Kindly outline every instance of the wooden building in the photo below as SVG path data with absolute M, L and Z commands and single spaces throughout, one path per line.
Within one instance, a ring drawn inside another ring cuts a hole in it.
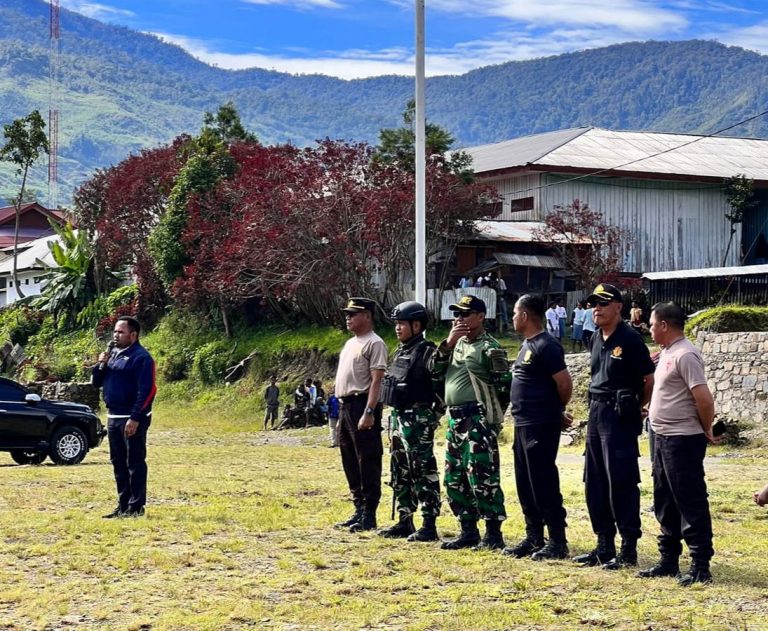
M 732 226 L 725 216 L 729 209 L 724 190 L 724 180 L 741 173 L 754 180 L 758 204 L 735 228 L 734 243 L 726 259 L 726 266 L 736 266 L 746 262 L 763 262 L 758 254 L 768 257 L 768 140 L 727 137 L 712 137 L 649 132 L 614 131 L 589 127 L 546 133 L 465 149 L 473 158 L 473 167 L 479 179 L 495 185 L 502 199 L 501 214 L 492 221 L 483 222 L 479 243 L 468 244 L 457 254 L 457 274 L 475 266 L 499 252 L 533 255 L 548 254 L 546 245 L 532 240 L 515 244 L 498 236 L 516 224 L 531 232 L 555 206 L 566 206 L 576 198 L 603 213 L 606 222 L 631 230 L 635 240 L 623 269 L 634 276 L 646 273 L 722 266 Z

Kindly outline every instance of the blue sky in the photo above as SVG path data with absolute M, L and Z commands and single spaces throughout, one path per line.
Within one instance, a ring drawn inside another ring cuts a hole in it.
M 293 73 L 320 73 L 349 79 L 384 74 L 413 75 L 414 0 L 105 0 L 99 3 L 88 0 L 60 0 L 61 6 L 99 20 L 158 35 L 181 46 L 201 60 L 225 68 L 259 67 Z M 426 70 L 429 75 L 460 74 L 481 66 L 564 53 L 628 41 L 649 40 L 711 39 L 768 54 L 768 0 L 426 0 Z

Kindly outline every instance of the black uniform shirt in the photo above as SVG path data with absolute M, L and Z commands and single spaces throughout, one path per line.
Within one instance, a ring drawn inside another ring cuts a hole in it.
M 510 394 L 511 400 L 511 411 L 516 426 L 526 426 L 538 424 L 560 423 L 563 409 L 553 375 L 566 369 L 563 347 L 548 333 L 544 332 L 524 341 L 513 367 L 513 377 Z
M 601 395 L 611 395 L 620 389 L 630 389 L 639 395 L 643 389 L 644 377 L 654 373 L 655 366 L 650 357 L 650 353 L 641 336 L 622 320 L 607 340 L 603 340 L 602 332 L 598 327 L 591 339 L 591 379 L 589 390 L 590 394 Z

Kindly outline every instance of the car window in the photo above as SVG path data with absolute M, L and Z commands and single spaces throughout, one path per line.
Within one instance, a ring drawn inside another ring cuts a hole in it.
M 0 401 L 25 401 L 26 392 L 20 388 L 10 384 L 4 383 L 0 383 Z

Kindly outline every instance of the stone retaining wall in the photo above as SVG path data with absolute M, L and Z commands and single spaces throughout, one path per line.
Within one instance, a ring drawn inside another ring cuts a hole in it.
M 709 387 L 715 399 L 715 411 L 719 417 L 768 425 L 768 332 L 743 332 L 739 333 L 699 333 L 696 342 L 704 358 Z M 585 396 L 589 380 L 589 358 L 587 353 L 566 355 L 566 363 L 574 381 L 574 397 Z
M 709 386 L 715 398 L 715 408 L 718 415 L 730 418 L 764 424 L 768 421 L 768 332 L 730 333 L 709 333 L 699 332 L 696 342 L 703 354 Z
M 43 398 L 56 401 L 68 401 L 88 405 L 92 410 L 97 411 L 100 409 L 100 403 L 99 390 L 89 383 L 53 382 L 55 383 L 43 382 L 33 382 L 24 385 L 31 391 L 38 394 Z

